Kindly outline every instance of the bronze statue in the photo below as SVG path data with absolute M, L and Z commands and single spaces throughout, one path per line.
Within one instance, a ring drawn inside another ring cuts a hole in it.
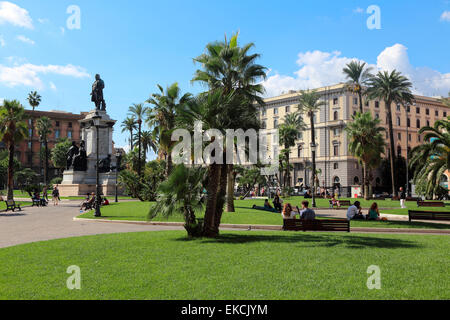
M 74 140 L 72 143 L 72 145 L 69 149 L 67 155 L 67 170 L 68 170 L 72 167 L 73 163 L 74 156 L 75 156 L 79 153 L 79 149 L 76 144 Z
M 87 171 L 87 153 L 85 149 L 85 142 L 83 141 L 81 141 L 80 145 L 80 149 L 78 155 L 76 156 L 75 157 L 73 161 L 73 167 L 74 171 Z
M 98 167 L 99 173 L 109 173 L 111 170 L 111 155 L 108 155 L 107 158 L 103 159 L 99 161 L 99 169 Z
M 106 105 L 105 101 L 103 97 L 103 90 L 105 87 L 104 81 L 101 79 L 99 74 L 96 74 L 95 78 L 96 80 L 93 84 L 92 86 L 91 101 L 95 103 L 96 109 L 96 110 L 100 110 L 105 111 L 106 109 Z

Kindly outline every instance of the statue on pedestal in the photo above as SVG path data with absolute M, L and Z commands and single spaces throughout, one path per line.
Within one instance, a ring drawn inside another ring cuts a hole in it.
M 99 173 L 109 173 L 111 170 L 111 155 L 108 155 L 107 158 L 103 159 L 99 161 Z
M 106 104 L 103 95 L 103 90 L 105 87 L 104 81 L 101 79 L 99 74 L 96 74 L 95 78 L 96 80 L 93 84 L 92 86 L 91 101 L 95 103 L 96 109 L 97 110 L 106 111 Z
M 75 156 L 79 153 L 79 149 L 74 141 L 73 140 L 72 145 L 69 149 L 67 155 L 67 170 L 70 170 L 71 166 L 72 168 L 73 162 L 74 156 Z
M 74 171 L 87 171 L 87 153 L 85 149 L 85 142 L 83 141 L 81 141 L 80 145 L 80 149 L 78 155 L 76 156 L 75 157 L 73 161 L 73 167 Z

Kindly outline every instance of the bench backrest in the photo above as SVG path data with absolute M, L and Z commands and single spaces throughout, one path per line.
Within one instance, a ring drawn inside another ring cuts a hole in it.
M 432 202 L 418 201 L 417 204 L 420 207 L 445 207 L 445 203 L 443 202 Z
M 408 211 L 410 221 L 411 219 L 422 220 L 450 220 L 450 212 L 446 212 L 428 211 L 421 211 L 412 210 Z
M 337 200 L 335 201 L 339 201 L 340 205 L 343 206 L 349 206 L 353 205 L 351 203 L 351 201 L 347 200 Z M 329 202 L 331 205 L 333 201 L 331 200 Z
M 7 200 L 6 202 L 8 206 L 14 206 L 15 205 L 15 201 L 13 200 Z
M 332 219 L 308 220 L 288 219 L 284 219 L 284 230 L 297 231 L 335 231 L 350 232 L 350 222 L 346 219 Z

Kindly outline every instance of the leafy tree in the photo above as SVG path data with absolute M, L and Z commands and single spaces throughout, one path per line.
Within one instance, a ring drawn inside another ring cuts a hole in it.
M 5 151 L 0 151 L 0 189 L 1 189 L 5 186 L 7 189 L 7 183 L 9 160 L 9 154 L 8 150 L 3 150 Z M 21 168 L 21 163 L 16 159 L 18 158 L 14 157 L 13 162 L 13 172 L 18 172 Z
M 367 81 L 368 87 L 367 94 L 370 100 L 378 99 L 383 100 L 385 103 L 387 113 L 389 133 L 389 143 L 391 167 L 392 192 L 394 196 L 398 195 L 395 183 L 395 168 L 394 164 L 395 152 L 394 138 L 392 114 L 392 103 L 412 104 L 414 97 L 411 92 L 412 83 L 398 71 L 394 70 L 390 73 L 386 71 L 380 72 L 375 76 L 373 76 Z
M 372 118 L 371 114 L 367 112 L 362 114 L 358 113 L 352 117 L 352 120 L 345 129 L 348 135 L 350 141 L 349 146 L 349 151 L 362 162 L 363 166 L 364 182 L 364 191 L 365 199 L 369 199 L 369 170 L 377 164 L 378 159 L 380 159 L 384 149 L 385 144 L 383 134 L 385 130 L 383 127 L 380 127 L 380 120 Z
M 4 99 L 3 104 L 0 108 L 0 139 L 4 141 L 8 149 L 9 153 L 8 168 L 7 199 L 12 201 L 14 197 L 13 193 L 14 187 L 14 165 L 15 145 L 26 138 L 28 129 L 25 121 L 27 118 L 24 108 L 17 99 L 12 101 Z
M 168 217 L 174 214 L 182 214 L 184 218 L 185 226 L 189 236 L 194 237 L 198 237 L 202 235 L 202 220 L 196 218 L 196 212 L 203 209 L 204 185 L 206 174 L 206 169 L 201 167 L 193 168 L 188 168 L 182 164 L 175 167 L 168 180 L 164 182 L 159 186 L 156 204 L 150 208 L 149 215 L 150 220 L 160 214 L 164 217 Z
M 43 116 L 45 117 L 42 117 L 37 120 L 36 127 L 41 143 L 43 143 L 44 149 L 44 185 L 48 185 L 48 169 L 49 165 L 48 160 L 49 156 L 48 143 L 48 138 L 50 134 L 51 136 L 52 131 L 52 127 L 51 120 L 47 117 Z
M 51 151 L 51 160 L 55 168 L 59 170 L 60 174 L 64 171 L 67 165 L 67 154 L 72 144 L 70 140 L 66 138 L 62 138 L 58 142 Z
M 257 167 L 247 168 L 241 167 L 242 169 L 237 179 L 238 185 L 243 188 L 244 192 L 244 197 L 246 197 L 255 186 L 256 185 L 262 186 L 266 186 L 267 182 L 266 177 L 261 174 L 261 169 Z
M 412 158 L 409 166 L 414 170 L 414 183 L 420 187 L 426 195 L 432 197 L 440 192 L 439 188 L 440 186 L 442 177 L 446 171 L 450 169 L 450 116 L 446 119 L 440 120 L 435 123 L 434 127 L 424 127 L 419 131 L 419 135 L 425 133 L 425 138 L 426 143 L 419 146 L 412 150 Z
M 25 168 L 21 170 L 16 172 L 15 173 L 15 178 L 18 188 L 23 191 L 28 186 L 29 186 L 33 185 L 38 176 L 36 172 L 33 170 L 29 168 Z

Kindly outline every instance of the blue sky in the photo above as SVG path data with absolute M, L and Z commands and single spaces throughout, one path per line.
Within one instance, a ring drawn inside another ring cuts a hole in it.
M 379 69 L 399 69 L 413 80 L 416 93 L 433 96 L 446 94 L 450 89 L 450 1 L 439 0 L 425 1 L 285 1 L 241 0 L 216 1 L 208 0 L 173 1 L 117 0 L 113 1 L 57 0 L 0 0 L 0 99 L 18 99 L 27 107 L 26 96 L 29 91 L 37 89 L 43 98 L 40 110 L 64 110 L 74 112 L 87 111 L 93 108 L 89 94 L 95 73 L 100 73 L 106 84 L 105 95 L 109 114 L 120 122 L 125 118 L 129 104 L 145 101 L 156 89 L 157 84 L 165 86 L 177 81 L 183 90 L 196 93 L 202 89 L 189 83 L 196 68 L 191 59 L 202 53 L 207 42 L 223 39 L 225 33 L 229 34 L 240 30 L 240 43 L 255 42 L 255 51 L 262 55 L 259 62 L 271 70 L 266 84 L 267 95 L 274 95 L 290 89 L 304 89 L 342 81 L 342 66 L 353 58 L 360 59 Z M 77 5 L 81 11 L 81 29 L 68 30 L 66 22 L 70 15 L 66 12 L 69 5 Z M 370 30 L 365 23 L 370 16 L 366 11 L 370 5 L 378 5 L 381 13 L 381 29 Z M 126 134 L 121 134 L 117 124 L 114 139 L 117 145 L 124 146 L 128 143 Z

